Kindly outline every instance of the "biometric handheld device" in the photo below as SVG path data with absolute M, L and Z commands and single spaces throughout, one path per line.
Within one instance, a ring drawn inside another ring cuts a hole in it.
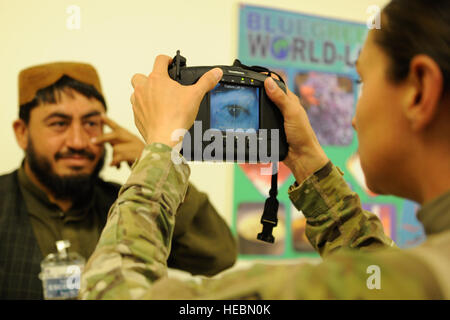
M 284 121 L 281 113 L 275 104 L 270 100 L 265 91 L 264 84 L 265 79 L 275 73 L 263 67 L 248 67 L 236 60 L 232 66 L 210 66 L 187 67 L 185 59 L 178 50 L 168 70 L 170 77 L 183 85 L 195 84 L 202 75 L 213 68 L 218 67 L 223 70 L 222 78 L 215 88 L 206 94 L 201 102 L 196 120 L 184 138 L 181 152 L 186 160 L 203 161 L 218 161 L 262 163 L 281 161 L 287 156 L 288 146 L 284 129 Z M 283 80 L 274 79 L 280 88 L 287 91 Z

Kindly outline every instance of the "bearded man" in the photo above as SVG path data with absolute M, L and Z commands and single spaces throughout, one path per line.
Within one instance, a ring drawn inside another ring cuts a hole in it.
M 145 145 L 140 139 L 105 116 L 106 104 L 96 70 L 90 64 L 61 62 L 36 66 L 23 70 L 19 75 L 19 119 L 14 121 L 13 127 L 18 144 L 25 151 L 25 157 L 20 167 L 13 172 L 0 177 L 0 299 L 43 299 L 42 284 L 38 276 L 41 270 L 40 263 L 48 254 L 56 252 L 55 242 L 59 240 L 70 240 L 70 249 L 80 254 L 87 260 L 94 250 L 106 221 L 109 209 L 116 199 L 120 188 L 118 184 L 107 182 L 99 177 L 105 158 L 105 143 L 111 143 L 113 150 L 112 165 L 118 166 L 124 161 L 131 165 L 140 155 Z M 215 210 L 206 196 L 190 184 L 186 194 L 186 200 L 179 206 L 177 224 L 168 265 L 194 274 L 213 275 L 234 264 L 237 254 L 235 241 L 226 223 Z M 113 130 L 109 133 L 103 133 L 104 123 Z

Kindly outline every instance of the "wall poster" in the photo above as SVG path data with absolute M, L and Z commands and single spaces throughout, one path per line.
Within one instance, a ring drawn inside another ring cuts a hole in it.
M 357 137 L 351 125 L 359 90 L 357 82 L 358 77 L 354 65 L 368 31 L 366 24 L 328 18 L 241 4 L 239 11 L 239 31 L 238 58 L 243 64 L 265 66 L 281 75 L 292 92 L 298 95 L 302 104 L 305 108 L 315 133 L 329 158 L 344 171 L 344 177 L 351 188 L 359 195 L 364 208 L 378 215 L 387 234 L 401 247 L 410 247 L 422 242 L 424 238 L 423 231 L 415 216 L 417 205 L 408 201 L 391 196 L 376 195 L 367 189 L 359 162 Z M 306 238 L 304 232 L 306 223 L 302 213 L 297 211 L 288 198 L 287 191 L 294 179 L 288 168 L 281 163 L 278 172 L 278 199 L 280 206 L 278 213 L 278 225 L 274 230 L 275 244 L 267 244 L 255 239 L 262 228 L 260 220 L 270 186 L 271 176 L 260 174 L 263 164 L 235 164 L 234 173 L 233 213 L 232 228 L 238 238 L 240 258 L 288 259 L 298 257 L 318 257 Z

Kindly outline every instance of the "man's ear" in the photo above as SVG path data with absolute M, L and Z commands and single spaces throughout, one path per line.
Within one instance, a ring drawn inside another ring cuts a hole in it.
M 431 124 L 435 117 L 437 116 L 443 89 L 443 76 L 438 64 L 433 59 L 426 55 L 421 54 L 414 57 L 410 63 L 410 69 L 408 79 L 412 86 L 412 95 L 405 106 L 404 111 L 407 118 L 413 131 L 419 131 L 424 129 Z
M 16 139 L 20 147 L 24 150 L 27 148 L 28 144 L 28 127 L 26 123 L 21 119 L 18 119 L 13 122 L 13 128 L 15 133 Z

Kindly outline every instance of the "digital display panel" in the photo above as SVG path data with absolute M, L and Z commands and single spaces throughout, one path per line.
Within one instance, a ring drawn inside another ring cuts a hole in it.
M 231 130 L 244 129 L 242 130 L 254 129 L 255 131 L 259 129 L 259 102 L 260 88 L 256 87 L 244 86 L 224 83 L 220 83 L 210 92 L 210 128 L 226 131 L 227 130 Z

